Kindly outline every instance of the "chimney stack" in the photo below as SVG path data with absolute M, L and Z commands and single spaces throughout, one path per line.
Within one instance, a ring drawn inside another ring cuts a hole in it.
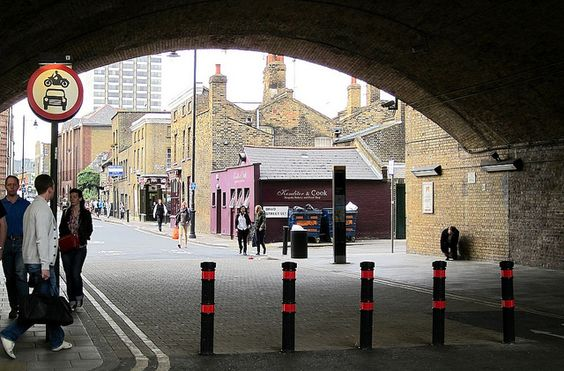
M 221 65 L 216 63 L 215 67 L 216 73 L 210 77 L 209 82 L 209 100 L 211 109 L 216 110 L 218 104 L 222 104 L 226 99 L 226 89 L 227 77 L 221 74 Z
M 272 54 L 268 54 L 266 66 L 263 72 L 263 103 L 266 103 L 279 94 L 286 91 L 286 67 L 284 63 L 284 57 L 282 56 Z
M 367 101 L 366 103 L 368 106 L 372 104 L 380 101 L 380 90 L 377 88 L 369 84 L 367 84 Z
M 347 89 L 348 95 L 347 106 L 346 110 L 347 114 L 351 114 L 356 109 L 361 107 L 361 88 L 357 81 L 355 77 L 351 77 L 351 83 Z

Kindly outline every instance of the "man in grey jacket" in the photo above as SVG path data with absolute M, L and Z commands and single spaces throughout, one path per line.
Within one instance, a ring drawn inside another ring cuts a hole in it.
M 58 251 L 58 232 L 55 218 L 48 203 L 54 196 L 54 184 L 52 178 L 44 173 L 35 178 L 35 185 L 38 195 L 33 202 L 26 210 L 24 214 L 22 252 L 24 264 L 32 282 L 36 282 L 34 290 L 46 295 L 59 296 L 54 269 L 56 259 Z M 34 324 L 17 320 L 7 327 L 0 333 L 0 337 L 4 350 L 9 357 L 15 359 L 16 357 L 13 351 L 16 340 Z M 46 328 L 51 350 L 56 352 L 61 350 L 70 349 L 72 345 L 64 340 L 64 331 L 60 325 L 47 324 Z

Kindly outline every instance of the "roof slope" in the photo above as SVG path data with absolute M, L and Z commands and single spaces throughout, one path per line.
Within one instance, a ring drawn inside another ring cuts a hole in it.
M 346 166 L 347 179 L 362 180 L 382 180 L 382 175 L 354 148 L 347 147 L 337 148 L 297 148 L 275 147 L 259 147 L 245 146 L 244 150 L 247 157 L 247 163 L 260 163 L 260 180 L 273 180 L 324 179 L 332 179 L 333 165 Z

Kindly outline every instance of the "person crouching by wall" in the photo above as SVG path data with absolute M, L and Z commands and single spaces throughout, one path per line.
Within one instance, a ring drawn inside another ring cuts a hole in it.
M 251 226 L 251 221 L 248 215 L 247 210 L 245 206 L 241 206 L 237 215 L 235 219 L 235 227 L 237 231 L 238 244 L 240 252 L 240 254 L 247 255 L 247 241 L 249 233 L 249 230 Z
M 255 210 L 255 229 L 256 237 L 257 255 L 260 255 L 260 248 L 262 244 L 263 250 L 263 254 L 266 254 L 266 247 L 264 241 L 266 229 L 266 217 L 265 213 L 260 205 L 256 205 Z
M 458 258 L 457 250 L 458 248 L 459 232 L 456 227 L 450 226 L 442 231 L 440 240 L 441 250 L 447 259 L 444 260 L 457 260 Z
M 87 243 L 93 231 L 92 220 L 91 214 L 85 207 L 82 191 L 78 189 L 74 188 L 69 191 L 70 197 L 70 207 L 63 213 L 59 229 L 59 233 L 61 237 L 71 234 L 77 235 L 79 240 L 79 247 L 75 249 L 61 254 L 64 269 L 66 277 L 67 291 L 70 306 L 73 311 L 83 306 L 83 283 L 81 275 L 82 269 L 87 253 Z

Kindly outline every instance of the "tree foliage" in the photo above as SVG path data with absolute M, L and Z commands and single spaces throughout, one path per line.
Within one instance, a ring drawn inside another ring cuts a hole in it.
M 97 198 L 98 194 L 98 188 L 100 181 L 100 174 L 94 171 L 89 167 L 87 167 L 78 174 L 77 179 L 77 187 L 83 191 L 84 199 L 88 199 Z

